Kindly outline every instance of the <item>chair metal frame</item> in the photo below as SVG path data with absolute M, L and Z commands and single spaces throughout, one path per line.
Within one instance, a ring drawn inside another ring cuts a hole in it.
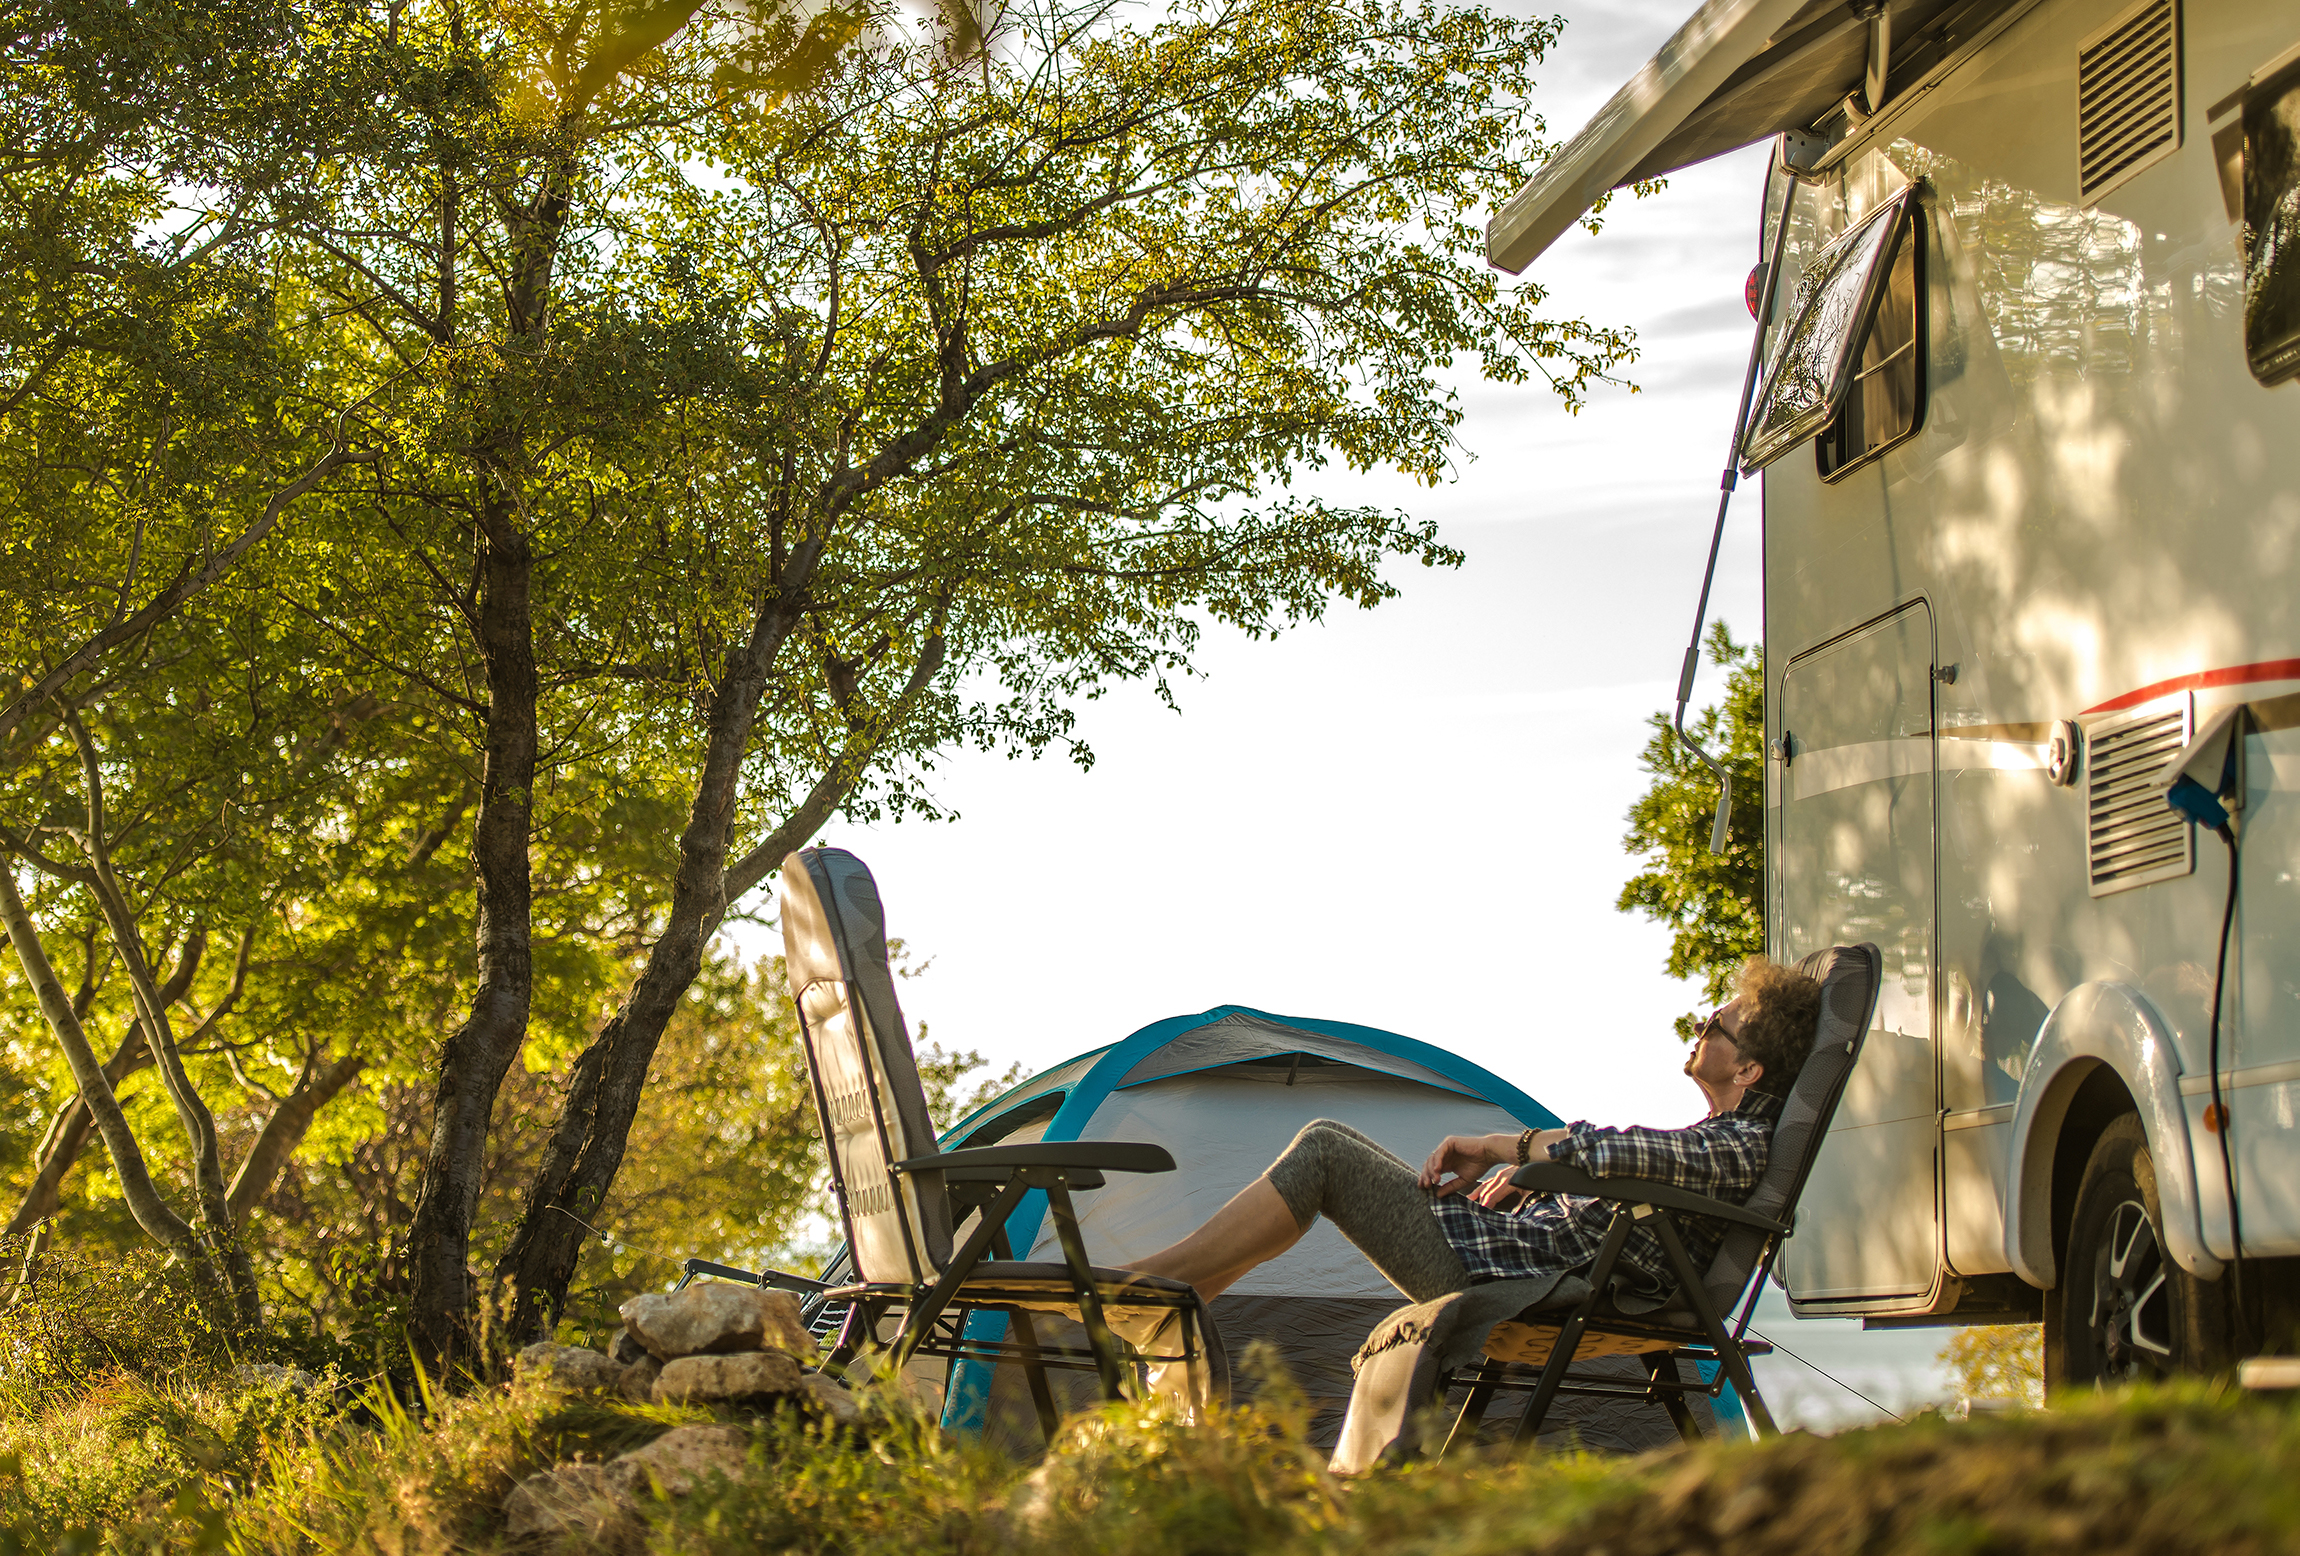
M 1511 1322 L 1556 1326 L 1549 1357 L 1531 1378 L 1529 1365 L 1487 1357 L 1454 1374 L 1452 1382 L 1470 1382 L 1470 1391 L 1445 1445 L 1446 1450 L 1474 1436 L 1493 1397 L 1501 1391 L 1532 1394 L 1515 1434 L 1518 1444 L 1530 1445 L 1558 1395 L 1638 1399 L 1661 1404 L 1682 1438 L 1695 1441 L 1700 1434 L 1684 1399 L 1694 1393 L 1713 1398 L 1730 1382 L 1759 1432 L 1779 1432 L 1747 1365 L 1749 1356 L 1771 1353 L 1770 1343 L 1746 1339 L 1757 1301 L 1791 1223 L 1752 1214 L 1737 1206 L 1672 1186 L 1637 1180 L 1596 1177 L 1556 1163 L 1533 1163 L 1512 1174 L 1512 1186 L 1530 1192 L 1566 1193 L 1609 1201 L 1616 1207 L 1588 1278 L 1591 1293 L 1563 1316 L 1528 1313 Z M 1685 1248 L 1676 1218 L 1685 1215 L 1711 1217 L 1760 1230 L 1768 1240 L 1730 1324 L 1711 1299 Z M 1611 1312 L 1610 1283 L 1632 1230 L 1649 1220 L 1696 1322 L 1689 1326 Z M 1622 1380 L 1572 1376 L 1570 1367 L 1584 1339 L 1593 1334 L 1629 1342 L 1649 1373 L 1643 1387 Z M 1718 1375 L 1707 1382 L 1688 1382 L 1677 1368 L 1680 1361 L 1719 1362 Z
M 1103 1187 L 1105 1173 L 1174 1171 L 1171 1155 L 1156 1144 L 1080 1140 L 964 1149 L 891 1163 L 893 1173 L 941 1173 L 956 1215 L 976 1210 L 977 1225 L 930 1282 L 859 1282 L 823 1289 L 821 1299 L 851 1304 L 824 1369 L 839 1374 L 875 1342 L 881 1321 L 898 1310 L 902 1316 L 896 1335 L 884 1346 L 890 1371 L 899 1372 L 914 1355 L 1022 1364 L 1039 1422 L 1050 1440 L 1060 1420 L 1046 1376 L 1047 1370 L 1092 1371 L 1106 1400 L 1123 1399 L 1141 1369 L 1178 1363 L 1194 1371 L 1203 1362 L 1220 1382 L 1224 1360 L 1197 1293 L 1186 1285 L 1094 1266 L 1088 1260 L 1072 1194 Z M 1044 1191 L 1063 1257 L 1058 1267 L 1014 1260 L 1006 1223 L 1031 1189 Z M 1170 1348 L 1124 1348 L 1109 1327 L 1105 1309 L 1114 1305 L 1168 1309 L 1180 1315 L 1178 1343 Z M 1040 1342 L 1030 1314 L 1055 1307 L 1074 1307 L 1088 1339 L 1085 1348 Z M 977 1309 L 1007 1314 L 1012 1339 L 967 1334 L 966 1317 Z

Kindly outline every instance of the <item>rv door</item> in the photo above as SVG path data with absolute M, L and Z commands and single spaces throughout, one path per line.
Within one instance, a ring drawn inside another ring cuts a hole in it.
M 1922 1306 L 1934 1286 L 1940 1245 L 1936 1188 L 1938 1093 L 1933 1037 L 1934 844 L 1933 631 L 1929 606 L 1919 600 L 1795 657 L 1782 676 L 1774 771 L 1779 797 L 1774 862 L 1776 956 L 1790 959 L 1833 944 L 1872 941 L 1884 951 L 1884 981 L 1878 1014 L 1800 1204 L 1796 1233 L 1785 1245 L 1781 1271 L 1792 1301 L 1882 1311 Z

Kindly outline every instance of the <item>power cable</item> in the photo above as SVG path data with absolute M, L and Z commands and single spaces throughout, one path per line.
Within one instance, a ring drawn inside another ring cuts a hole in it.
M 1821 1367 L 1752 1328 L 1748 1332 L 1771 1346 L 1777 1351 L 1811 1370 L 1850 1393 L 1898 1424 L 1906 1424 L 1904 1418 L 1872 1398 Z
M 2229 945 L 2239 892 L 2239 847 L 2233 829 L 2225 824 L 2218 829 L 2228 847 L 2228 885 L 2219 940 L 2211 1011 L 2208 1063 L 2210 1080 L 2211 1112 L 2207 1125 L 2217 1137 L 2229 1207 L 2231 1242 L 2231 1308 L 2229 1326 L 2232 1349 L 2240 1351 L 2245 1347 L 2249 1316 L 2245 1297 L 2243 1244 L 2237 1183 L 2232 1154 L 2232 1115 L 2223 1099 L 2221 1053 L 2222 1014 Z

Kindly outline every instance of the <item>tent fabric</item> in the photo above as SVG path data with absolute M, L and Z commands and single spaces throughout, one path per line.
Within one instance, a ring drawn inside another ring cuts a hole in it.
M 1466 1096 L 1477 1096 L 1474 1090 L 1406 1057 L 1360 1043 L 1238 1012 L 1179 1036 L 1139 1061 L 1117 1084 L 1121 1089 L 1180 1074 L 1258 1059 L 1304 1056 L 1396 1076 Z
M 1446 1134 L 1556 1127 L 1558 1116 L 1515 1087 L 1457 1054 L 1376 1028 L 1222 1006 L 1150 1024 L 1118 1043 L 1065 1061 L 996 1098 L 944 1134 L 943 1147 L 1074 1139 L 1139 1141 L 1164 1145 L 1178 1164 L 1170 1174 L 1116 1174 L 1077 1201 L 1087 1250 L 1098 1265 L 1120 1264 L 1177 1241 L 1261 1173 L 1305 1123 L 1328 1116 L 1348 1123 L 1413 1162 Z M 1353 1380 L 1348 1358 L 1402 1298 L 1335 1229 L 1322 1221 L 1286 1254 L 1255 1270 L 1211 1308 L 1245 1395 L 1255 1391 L 1250 1354 L 1262 1346 L 1305 1395 L 1313 1443 L 1329 1450 L 1337 1438 Z M 1021 1368 L 974 1361 L 914 1374 L 914 1382 L 944 1390 L 944 1422 L 1025 1454 L 1037 1451 L 1039 1435 Z M 1627 1452 L 1675 1441 L 1665 1415 L 1651 1406 L 1596 1399 L 1555 1414 L 1545 1439 Z M 1008 1220 L 1017 1257 L 1045 1261 L 1060 1255 L 1036 1194 Z M 1099 1397 L 1092 1376 L 1056 1372 L 1049 1379 L 1063 1408 L 1091 1409 Z M 1004 1315 L 979 1311 L 966 1320 L 970 1335 L 1004 1339 Z M 1062 1342 L 1065 1319 L 1035 1319 L 1041 1341 Z M 1516 1417 L 1504 1406 L 1491 1413 L 1489 1431 L 1510 1431 Z
M 1164 1145 L 1176 1156 L 1177 1171 L 1153 1175 L 1111 1175 L 1106 1187 L 1079 1200 L 1081 1227 L 1098 1263 L 1123 1263 L 1179 1241 L 1263 1172 L 1303 1126 L 1318 1118 L 1338 1118 L 1415 1163 L 1448 1133 L 1514 1133 L 1525 1126 L 1506 1110 L 1482 1099 L 1337 1064 L 1290 1073 L 1282 1068 L 1235 1066 L 1170 1077 L 1113 1093 L 1078 1138 L 1145 1141 Z M 1322 1220 L 1287 1253 L 1249 1274 L 1233 1290 L 1241 1294 L 1311 1294 L 1395 1298 L 1395 1291 L 1331 1224 Z M 1054 1246 L 1050 1226 L 1037 1239 L 1041 1250 Z

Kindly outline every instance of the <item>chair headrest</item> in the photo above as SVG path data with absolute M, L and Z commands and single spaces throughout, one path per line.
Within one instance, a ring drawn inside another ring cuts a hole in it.
M 1814 1041 L 1776 1121 L 1764 1174 L 1745 1203 L 1752 1212 L 1779 1220 L 1791 1216 L 1820 1149 L 1847 1079 L 1857 1062 L 1881 990 L 1883 957 L 1875 944 L 1840 945 L 1809 955 L 1797 964 L 1799 971 L 1821 982 L 1821 1001 Z M 1754 1268 L 1763 1235 L 1739 1230 L 1727 1233 L 1704 1282 L 1721 1311 L 1738 1299 Z

